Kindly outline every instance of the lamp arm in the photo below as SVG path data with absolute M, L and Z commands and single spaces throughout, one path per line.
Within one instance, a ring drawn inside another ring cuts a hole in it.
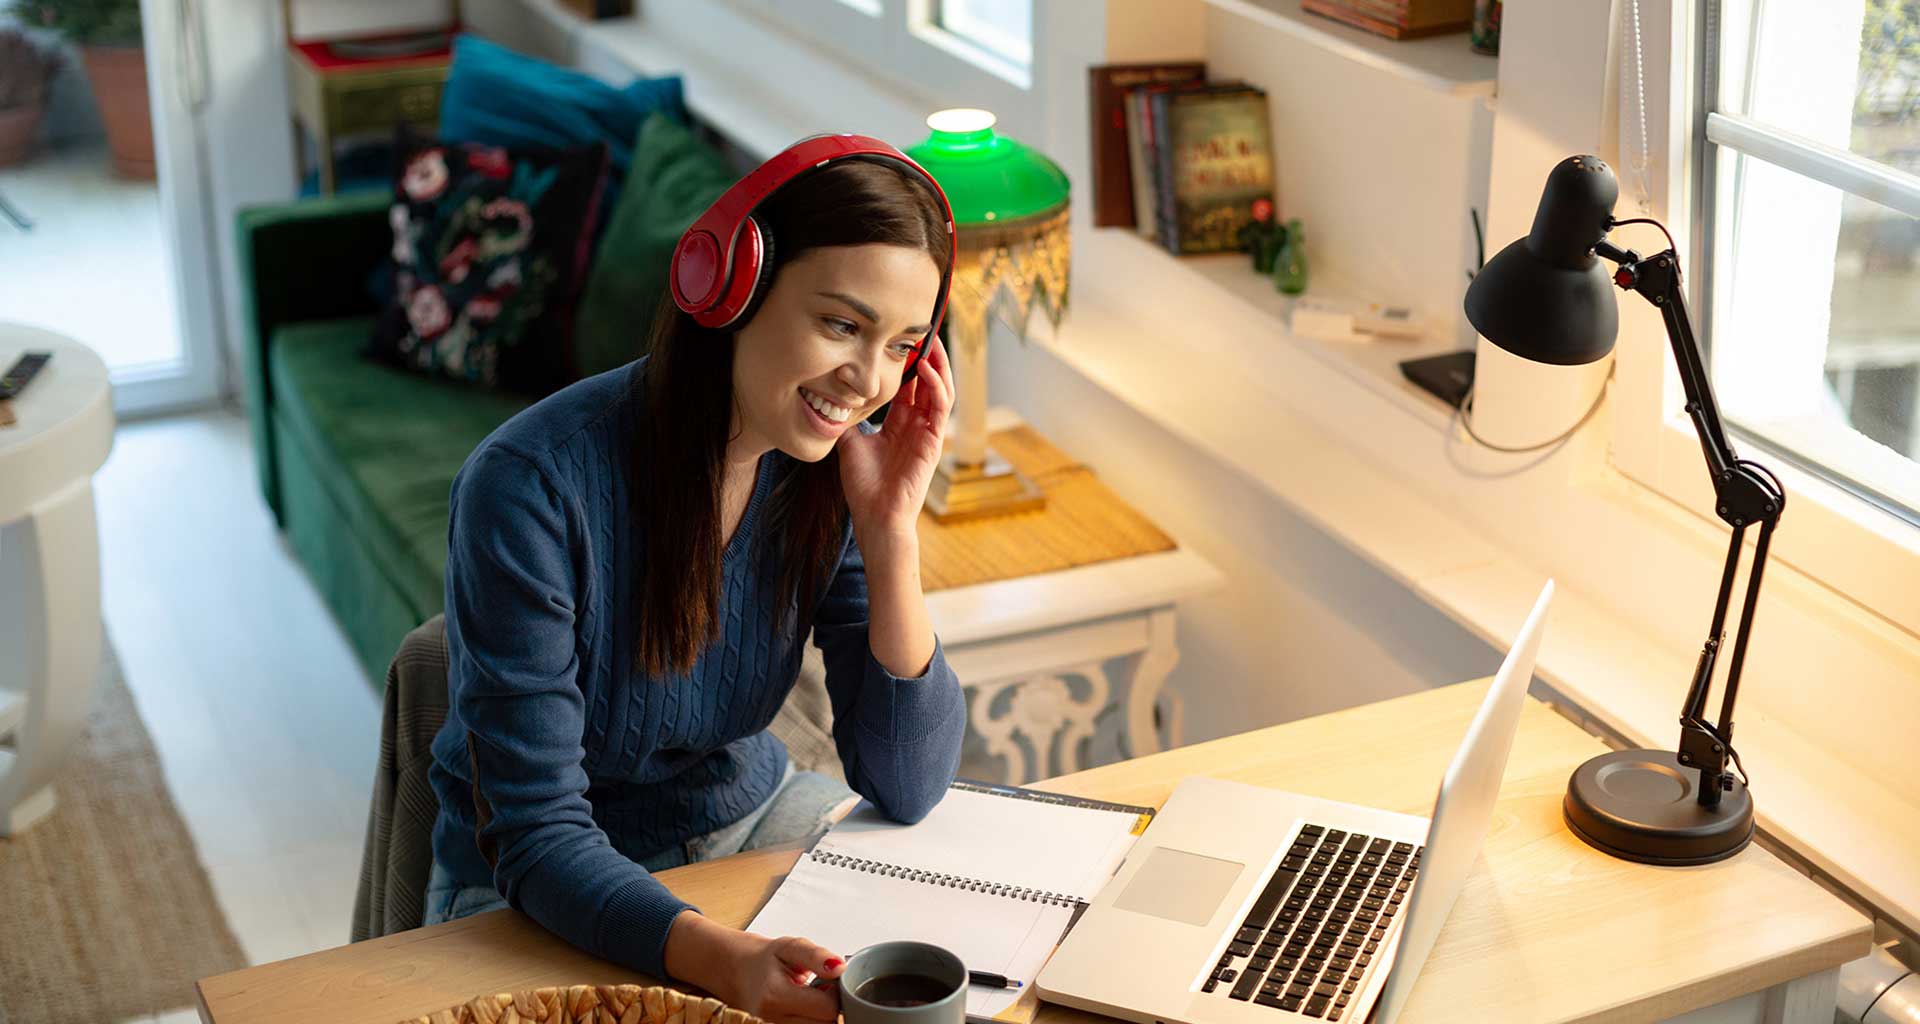
M 1715 807 L 1732 780 L 1726 769 L 1729 757 L 1739 763 L 1732 746 L 1733 711 L 1771 537 L 1784 506 L 1784 492 L 1770 472 L 1737 456 L 1727 438 L 1681 291 L 1677 255 L 1671 248 L 1645 258 L 1630 250 L 1621 249 L 1602 239 L 1595 247 L 1595 253 L 1619 265 L 1613 280 L 1618 287 L 1634 291 L 1661 310 L 1687 399 L 1686 409 L 1695 426 L 1716 495 L 1716 512 L 1733 530 L 1711 624 L 1680 717 L 1679 762 L 1702 771 L 1698 803 Z M 1707 697 L 1718 653 L 1725 637 L 1725 623 L 1747 526 L 1756 523 L 1761 527 L 1744 600 L 1717 728 L 1705 720 Z
M 1635 291 L 1661 311 L 1687 400 L 1686 409 L 1695 427 L 1717 493 L 1738 461 L 1725 432 L 1701 354 L 1696 341 L 1680 284 L 1677 256 L 1671 248 L 1643 259 L 1632 250 L 1622 250 L 1602 240 L 1594 251 L 1619 265 L 1613 279 L 1620 288 Z

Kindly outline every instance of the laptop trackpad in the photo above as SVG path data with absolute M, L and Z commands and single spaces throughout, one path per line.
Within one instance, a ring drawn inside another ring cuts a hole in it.
M 1118 908 L 1194 925 L 1205 925 L 1237 878 L 1244 864 L 1163 847 L 1154 849 L 1113 905 Z

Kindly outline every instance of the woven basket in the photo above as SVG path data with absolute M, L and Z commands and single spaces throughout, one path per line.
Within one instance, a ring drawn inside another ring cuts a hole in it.
M 711 998 L 695 998 L 667 987 L 630 985 L 576 985 L 565 988 L 547 987 L 481 996 L 434 1014 L 406 1019 L 398 1024 L 767 1024 L 764 1020 Z

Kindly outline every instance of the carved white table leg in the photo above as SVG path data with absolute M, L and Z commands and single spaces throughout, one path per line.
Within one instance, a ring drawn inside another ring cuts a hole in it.
M 1162 749 L 1154 715 L 1155 707 L 1166 680 L 1178 662 L 1179 654 L 1174 634 L 1175 612 L 1171 606 L 1152 609 L 1148 615 L 1149 647 L 1129 660 L 1131 678 L 1129 682 L 1126 740 L 1128 756 L 1135 757 L 1158 752 Z M 1180 741 L 1176 720 L 1169 718 L 1168 741 L 1176 746 Z
M 1109 680 L 1096 662 L 1029 677 L 1016 677 L 973 685 L 972 729 L 985 743 L 989 754 L 1004 758 L 1010 781 L 1021 785 L 1039 778 L 1076 771 L 1086 766 L 1080 752 L 1082 742 L 1090 737 L 1099 714 L 1108 707 Z M 1089 690 L 1084 700 L 1073 697 L 1069 676 L 1085 679 Z M 1015 736 L 1024 736 L 1032 748 L 1033 756 L 1027 756 Z M 1007 695 L 1005 708 L 997 713 L 993 710 L 1002 694 Z
M 0 836 L 17 834 L 53 810 L 52 781 L 88 720 L 101 653 L 100 576 L 94 502 L 89 477 L 82 477 L 14 522 L 0 527 L 0 653 L 0 701 L 17 702 L 18 724 L 0 747 Z

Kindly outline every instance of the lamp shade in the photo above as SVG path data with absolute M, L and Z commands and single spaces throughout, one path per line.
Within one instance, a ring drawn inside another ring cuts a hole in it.
M 932 175 L 948 197 L 958 228 L 996 225 L 1055 212 L 1069 200 L 1069 181 L 1057 165 L 1034 149 L 993 132 L 995 116 L 986 110 L 958 108 L 936 112 L 927 118 L 931 136 L 904 152 Z
M 1612 171 L 1597 157 L 1586 155 L 1563 159 L 1550 174 L 1529 235 L 1506 246 L 1477 273 L 1467 291 L 1464 305 L 1468 320 L 1483 337 L 1506 351 L 1532 361 L 1560 365 L 1588 364 L 1604 357 L 1613 348 L 1619 324 L 1611 274 L 1593 249 L 1606 236 L 1619 187 Z

